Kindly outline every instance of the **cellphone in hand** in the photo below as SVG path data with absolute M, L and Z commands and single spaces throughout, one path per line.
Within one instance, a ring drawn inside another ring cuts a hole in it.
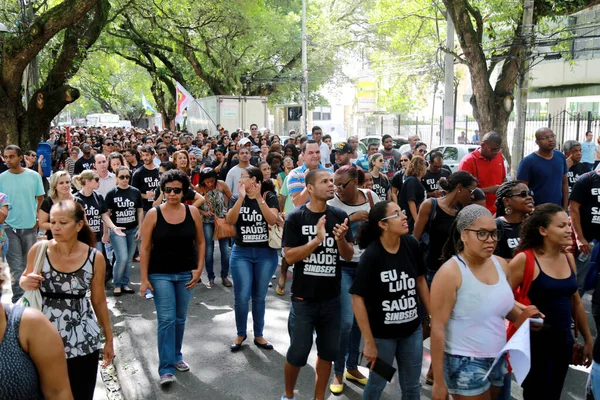
M 375 365 L 372 371 L 376 373 L 386 380 L 390 383 L 397 369 L 390 365 L 378 357 L 375 363 Z M 371 363 L 368 363 L 367 366 L 370 370 L 371 366 Z

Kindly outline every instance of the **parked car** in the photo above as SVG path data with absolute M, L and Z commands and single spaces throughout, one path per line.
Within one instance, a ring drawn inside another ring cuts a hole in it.
M 444 158 L 444 164 L 450 167 L 452 172 L 456 172 L 458 169 L 458 165 L 464 156 L 469 153 L 480 147 L 479 145 L 467 144 L 452 144 L 450 145 L 445 145 L 433 148 L 425 155 L 425 159 L 429 162 L 431 152 L 438 151 L 442 153 Z M 510 167 L 503 155 L 507 180 L 511 180 Z
M 451 168 L 452 173 L 458 171 L 458 166 L 463 157 L 467 154 L 477 149 L 480 146 L 476 145 L 451 144 L 449 145 L 444 145 L 432 148 L 425 156 L 425 159 L 429 162 L 432 151 L 436 151 L 441 152 L 444 158 L 444 164 Z

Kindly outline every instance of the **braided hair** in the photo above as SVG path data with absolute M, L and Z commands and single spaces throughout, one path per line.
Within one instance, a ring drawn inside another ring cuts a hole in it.
M 498 217 L 507 215 L 506 214 L 504 202 L 504 198 L 508 198 L 512 193 L 513 189 L 517 186 L 523 182 L 516 180 L 512 180 L 514 181 L 509 181 L 502 184 L 498 189 L 496 193 L 497 198 L 495 203 L 496 209 L 496 216 Z

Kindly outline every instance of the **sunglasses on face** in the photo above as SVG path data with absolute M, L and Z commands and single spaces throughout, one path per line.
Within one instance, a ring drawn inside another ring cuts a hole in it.
M 94 177 L 93 180 L 96 180 L 94 181 L 99 182 L 100 178 L 98 177 Z
M 465 231 L 477 232 L 476 233 L 477 239 L 482 242 L 486 241 L 490 238 L 495 241 L 499 241 L 501 237 L 501 233 L 497 230 L 490 231 L 484 230 L 465 229 Z
M 105 143 L 105 145 L 109 146 L 113 146 L 114 143 L 110 142 L 111 143 Z
M 401 159 L 401 162 L 405 163 L 403 162 L 409 162 L 409 160 L 407 159 Z
M 343 190 L 354 180 L 352 179 L 348 181 L 344 184 L 338 185 L 333 185 L 336 187 L 341 190 Z
M 118 177 L 119 179 L 124 180 L 128 180 L 132 177 L 129 175 L 122 175 Z
M 182 188 L 176 187 L 165 187 L 165 190 L 164 190 L 166 194 L 170 194 L 172 192 L 176 194 L 178 194 L 182 193 Z
M 513 193 L 506 197 L 513 197 L 517 196 L 523 198 L 532 197 L 534 196 L 534 192 L 531 190 L 523 190 L 517 193 Z
M 417 152 L 422 153 L 420 154 L 426 153 L 426 149 L 418 149 Z

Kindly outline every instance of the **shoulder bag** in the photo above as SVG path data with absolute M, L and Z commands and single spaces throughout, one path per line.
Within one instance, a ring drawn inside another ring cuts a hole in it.
M 43 306 L 42 302 L 43 302 L 41 294 L 39 289 L 34 290 L 29 290 L 25 291 L 23 295 L 16 304 L 26 307 L 31 307 L 41 311 Z M 34 263 L 33 273 L 40 276 L 42 268 L 48 245 L 48 240 L 42 240 L 40 246 L 38 249 Z
M 209 206 L 213 215 L 214 219 L 214 229 L 213 240 L 218 240 L 226 238 L 231 238 L 236 236 L 236 232 L 234 226 L 226 222 L 225 218 L 220 218 L 216 215 L 213 207 L 209 199 L 208 193 L 206 193 L 205 199 Z
M 530 288 L 533 278 L 535 266 L 535 255 L 532 249 L 524 250 L 524 254 L 526 255 L 526 260 L 523 275 L 523 280 L 520 286 L 516 288 L 514 292 L 513 292 L 515 300 L 516 301 L 527 306 L 531 305 L 531 301 L 528 297 L 528 292 Z M 513 336 L 517 329 L 513 322 L 509 322 L 507 330 L 507 339 L 509 339 Z

